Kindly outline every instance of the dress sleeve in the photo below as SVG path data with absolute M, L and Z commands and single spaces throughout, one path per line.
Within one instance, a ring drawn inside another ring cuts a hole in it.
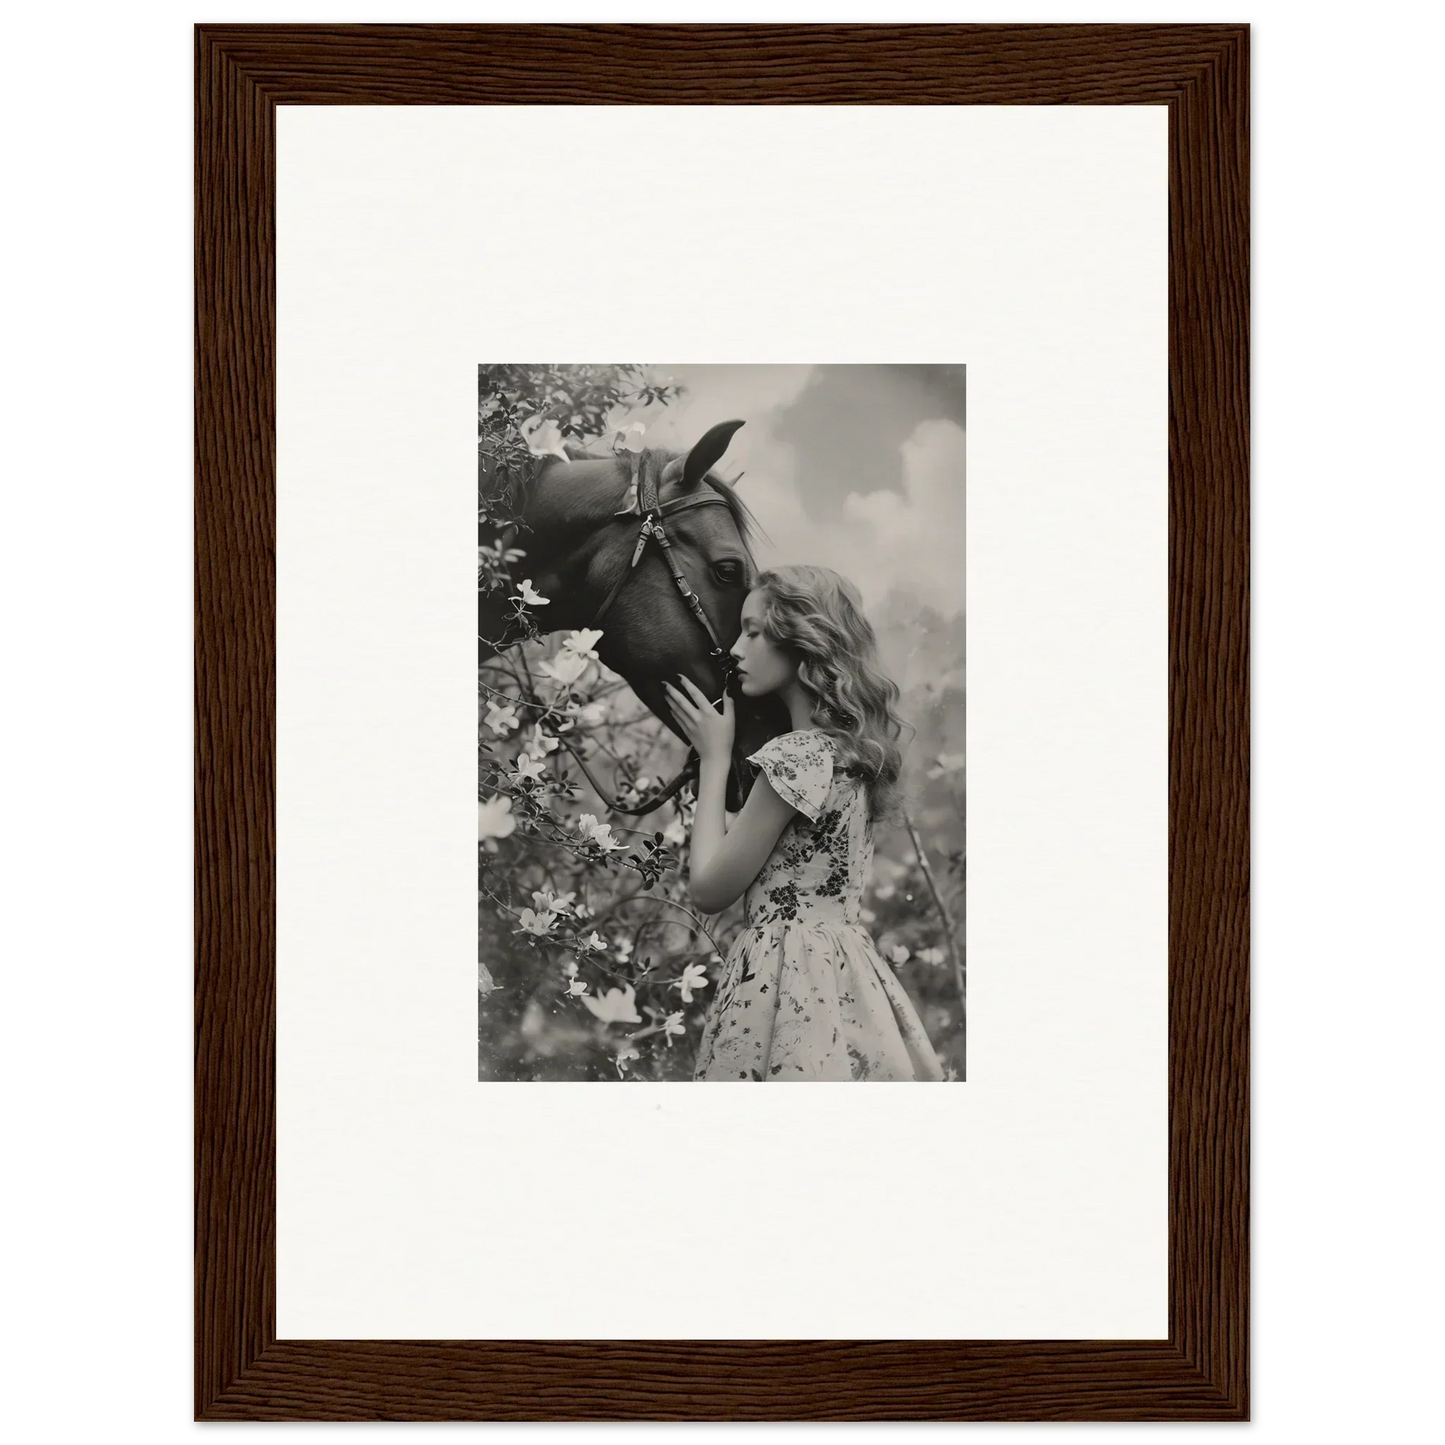
M 794 732 L 772 739 L 747 759 L 763 771 L 780 797 L 812 821 L 817 819 L 830 791 L 833 769 L 833 755 L 830 743 L 823 734 Z

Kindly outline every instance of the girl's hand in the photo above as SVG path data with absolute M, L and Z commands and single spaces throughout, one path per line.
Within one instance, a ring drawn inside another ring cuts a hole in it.
M 689 679 L 680 678 L 687 691 L 687 696 L 672 684 L 664 682 L 668 704 L 679 725 L 702 761 L 730 759 L 734 740 L 735 722 L 732 696 L 725 690 L 721 713 Z

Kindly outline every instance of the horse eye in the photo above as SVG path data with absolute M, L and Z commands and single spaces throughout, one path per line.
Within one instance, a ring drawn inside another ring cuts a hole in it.
M 715 564 L 713 570 L 718 580 L 724 583 L 734 583 L 740 581 L 743 574 L 742 565 L 738 560 L 721 560 Z

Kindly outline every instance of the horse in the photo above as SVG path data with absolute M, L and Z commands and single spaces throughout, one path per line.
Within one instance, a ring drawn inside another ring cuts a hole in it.
M 776 698 L 747 699 L 731 683 L 729 649 L 741 630 L 741 609 L 757 572 L 751 544 L 757 528 L 750 510 L 729 484 L 712 473 L 741 420 L 712 426 L 686 453 L 656 449 L 600 455 L 569 445 L 565 457 L 546 456 L 508 500 L 519 523 L 499 535 L 526 553 L 518 569 L 549 602 L 528 611 L 542 633 L 603 627 L 596 648 L 600 662 L 622 677 L 642 703 L 680 739 L 686 738 L 667 705 L 663 682 L 685 675 L 716 703 L 730 686 L 737 724 L 726 802 L 730 811 L 741 809 L 753 777 L 741 760 L 790 726 L 786 705 Z M 479 593 L 479 648 L 482 661 L 524 636 L 505 590 Z

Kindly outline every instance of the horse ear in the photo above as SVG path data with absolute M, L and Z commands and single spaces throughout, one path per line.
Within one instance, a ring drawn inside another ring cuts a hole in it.
M 745 424 L 742 420 L 731 420 L 714 425 L 695 444 L 688 454 L 683 469 L 681 490 L 689 491 L 698 485 L 706 474 L 723 456 L 734 433 Z

